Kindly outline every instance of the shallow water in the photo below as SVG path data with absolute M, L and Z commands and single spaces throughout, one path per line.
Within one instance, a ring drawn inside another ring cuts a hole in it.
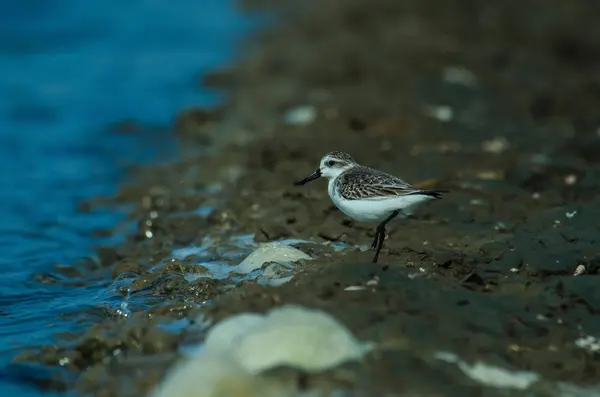
M 232 58 L 238 41 L 251 25 L 248 17 L 237 14 L 232 1 L 210 0 L 201 1 L 183 0 L 173 3 L 151 0 L 125 2 L 110 0 L 92 4 L 73 0 L 53 1 L 28 0 L 14 3 L 0 14 L 0 90 L 5 94 L 0 97 L 0 180 L 0 266 L 3 276 L 0 282 L 0 395 L 36 396 L 43 393 L 25 384 L 28 379 L 43 379 L 45 373 L 33 374 L 6 365 L 23 348 L 51 343 L 54 333 L 76 331 L 103 315 L 102 308 L 112 297 L 106 278 L 82 287 L 42 284 L 35 279 L 34 273 L 55 273 L 59 281 L 61 276 L 52 269 L 56 263 L 74 267 L 81 258 L 93 258 L 92 246 L 112 242 L 93 236 L 92 231 L 113 226 L 123 219 L 123 214 L 113 211 L 82 213 L 77 211 L 77 203 L 84 199 L 113 193 L 125 170 L 125 165 L 167 159 L 175 154 L 176 143 L 170 136 L 168 127 L 177 111 L 193 105 L 211 105 L 220 99 L 216 93 L 198 89 L 197 78 L 199 74 Z M 107 126 L 124 118 L 152 126 L 138 133 L 112 134 Z

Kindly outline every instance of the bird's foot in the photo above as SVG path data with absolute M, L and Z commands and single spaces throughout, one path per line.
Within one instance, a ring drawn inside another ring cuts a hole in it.
M 377 246 L 378 246 L 379 238 L 380 235 L 379 232 L 376 232 L 375 236 L 371 245 L 371 250 L 376 250 Z

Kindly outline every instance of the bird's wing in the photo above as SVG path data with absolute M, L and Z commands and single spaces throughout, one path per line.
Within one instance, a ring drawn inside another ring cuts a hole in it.
M 359 167 L 361 168 L 351 169 L 340 175 L 337 184 L 338 193 L 345 199 L 352 200 L 378 200 L 412 194 L 421 191 L 401 179 L 389 174 L 376 170 L 365 167 Z

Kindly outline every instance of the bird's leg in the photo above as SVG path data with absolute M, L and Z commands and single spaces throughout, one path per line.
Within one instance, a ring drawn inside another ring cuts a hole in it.
M 376 228 L 375 234 L 371 247 L 372 250 L 376 250 L 380 243 L 382 243 L 382 240 L 385 239 L 385 231 L 382 232 L 382 231 L 381 227 L 383 223 Z
M 376 229 L 375 235 L 371 246 L 371 250 L 376 250 L 380 238 L 380 234 L 378 229 Z
M 386 235 L 385 228 L 386 224 L 396 217 L 400 212 L 399 210 L 394 210 L 390 216 L 383 221 L 377 226 L 375 238 L 373 242 L 372 248 L 376 251 L 373 259 L 373 263 L 376 263 L 378 260 L 379 254 L 383 246 L 383 243 L 385 239 L 385 233 Z

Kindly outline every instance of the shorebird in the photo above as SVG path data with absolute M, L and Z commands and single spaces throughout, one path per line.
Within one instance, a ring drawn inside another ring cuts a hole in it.
M 401 213 L 409 215 L 415 207 L 431 199 L 440 199 L 445 190 L 426 190 L 417 188 L 397 177 L 379 170 L 360 165 L 348 153 L 334 151 L 326 154 L 322 157 L 319 168 L 307 177 L 295 183 L 295 185 L 303 185 L 322 176 L 328 179 L 328 193 L 334 205 L 346 215 L 359 222 L 379 222 L 371 247 L 375 252 L 373 263 L 377 262 L 382 248 L 386 233 L 385 228 L 388 223 Z

